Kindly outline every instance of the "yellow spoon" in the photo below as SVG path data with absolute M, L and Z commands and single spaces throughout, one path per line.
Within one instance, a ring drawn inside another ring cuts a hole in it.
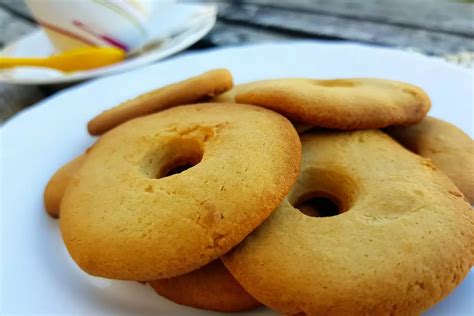
M 20 58 L 0 56 L 0 68 L 7 68 L 21 66 L 35 66 L 52 68 L 66 72 L 94 69 L 119 62 L 125 59 L 126 53 L 118 48 L 108 47 L 88 47 L 71 50 L 44 58 Z

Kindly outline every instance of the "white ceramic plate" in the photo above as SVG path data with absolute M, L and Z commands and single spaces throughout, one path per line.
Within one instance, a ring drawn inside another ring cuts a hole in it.
M 158 15 L 152 20 L 149 28 L 152 32 L 149 39 L 162 38 L 167 38 L 162 45 L 153 48 L 138 56 L 129 58 L 122 62 L 112 65 L 92 70 L 67 73 L 47 68 L 31 67 L 21 67 L 4 70 L 0 70 L 0 82 L 19 84 L 50 84 L 72 82 L 122 72 L 139 67 L 164 58 L 183 50 L 196 42 L 207 34 L 215 24 L 216 18 L 216 6 L 207 4 L 186 4 L 169 4 L 166 14 Z M 54 50 L 46 35 L 41 29 L 37 30 L 4 48 L 0 53 L 2 55 L 21 57 L 42 57 L 52 55 Z M 168 34 L 173 34 L 168 39 Z
M 62 313 L 132 315 L 213 315 L 213 313 L 177 305 L 158 296 L 151 289 L 136 282 L 112 281 L 89 276 L 80 270 L 69 257 L 61 240 L 57 222 L 46 215 L 43 209 L 42 192 L 50 176 L 63 164 L 82 152 L 95 140 L 86 133 L 86 122 L 104 109 L 149 90 L 218 67 L 226 67 L 231 70 L 237 83 L 258 79 L 294 76 L 325 78 L 346 77 L 379 77 L 406 81 L 424 87 L 433 100 L 432 115 L 454 123 L 473 135 L 473 75 L 467 71 L 439 60 L 400 51 L 349 44 L 333 44 L 321 42 L 291 42 L 280 44 L 270 44 L 212 50 L 199 53 L 188 54 L 137 70 L 89 82 L 63 91 L 18 114 L 1 128 L 2 151 L 1 156 L 1 218 L 2 256 L 0 260 L 2 280 L 1 310 L 6 313 L 34 314 L 39 313 Z M 474 312 L 474 274 L 473 271 L 449 297 L 428 311 L 428 315 L 466 315 Z M 268 310 L 263 308 L 243 315 L 274 315 Z

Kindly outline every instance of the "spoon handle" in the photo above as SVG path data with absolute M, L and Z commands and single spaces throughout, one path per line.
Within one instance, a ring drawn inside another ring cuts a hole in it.
M 7 68 L 19 66 L 47 66 L 47 60 L 42 58 L 24 58 L 4 57 L 0 57 L 0 68 Z

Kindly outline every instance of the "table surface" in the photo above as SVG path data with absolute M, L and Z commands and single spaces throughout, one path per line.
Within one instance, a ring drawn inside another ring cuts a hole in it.
M 335 41 L 342 41 L 346 40 L 417 51 L 425 54 L 439 56 L 472 69 L 474 58 L 474 1 L 430 0 L 363 0 L 359 1 L 343 0 L 230 0 L 226 1 L 211 1 L 218 4 L 219 13 L 216 25 L 208 35 L 191 47 L 186 51 L 241 44 L 296 39 L 321 39 Z M 64 88 L 64 85 L 34 86 L 0 84 L 0 122 L 3 122 L 19 111 Z M 0 0 L 0 48 L 37 28 L 37 25 L 22 0 Z

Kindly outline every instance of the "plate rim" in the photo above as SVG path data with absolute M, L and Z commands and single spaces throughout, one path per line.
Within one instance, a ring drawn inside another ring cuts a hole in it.
M 148 65 L 174 55 L 185 50 L 197 42 L 209 33 L 217 22 L 217 9 L 214 4 L 178 3 L 174 3 L 173 6 L 190 6 L 213 9 L 212 14 L 208 15 L 205 20 L 197 31 L 191 34 L 163 54 L 156 56 L 150 56 L 144 55 L 142 60 L 138 60 L 138 64 L 134 65 L 126 65 L 125 67 L 117 69 L 121 63 L 87 71 L 83 71 L 66 76 L 62 75 L 57 77 L 33 78 L 17 78 L 14 76 L 5 76 L 0 73 L 0 83 L 23 85 L 42 85 L 71 83 L 91 79 L 99 78 L 126 72 Z M 32 31 L 9 43 L 0 50 L 0 57 L 2 53 L 9 50 L 20 42 L 28 41 L 32 38 L 41 36 L 45 33 L 39 25 Z M 161 51 L 156 50 L 157 53 Z M 140 58 L 141 56 L 135 57 Z

